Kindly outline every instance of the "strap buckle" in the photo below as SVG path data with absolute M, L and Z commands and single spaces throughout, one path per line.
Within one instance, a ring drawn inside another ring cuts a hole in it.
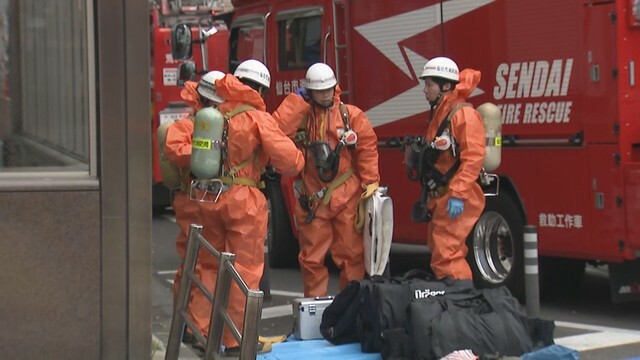
M 201 202 L 217 202 L 221 194 L 229 190 L 233 185 L 233 180 L 229 184 L 225 184 L 222 179 L 218 178 L 212 179 L 195 179 L 191 181 L 190 188 L 190 199 L 194 201 Z M 213 200 L 208 195 L 210 194 L 216 194 Z M 198 192 L 203 191 L 202 195 L 198 197 Z
M 318 200 L 323 199 L 326 193 L 327 189 L 328 188 L 323 188 L 311 195 L 311 197 L 314 201 Z

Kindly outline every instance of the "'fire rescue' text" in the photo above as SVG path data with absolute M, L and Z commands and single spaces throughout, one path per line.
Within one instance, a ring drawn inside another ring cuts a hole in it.
M 538 124 L 569 123 L 573 102 L 562 98 L 566 97 L 568 92 L 573 64 L 573 59 L 556 59 L 550 62 L 543 60 L 537 61 L 510 63 L 501 63 L 496 70 L 496 85 L 493 90 L 493 96 L 501 111 L 503 124 Z M 505 102 L 500 104 L 500 101 L 515 99 L 534 99 L 540 97 L 542 101 Z

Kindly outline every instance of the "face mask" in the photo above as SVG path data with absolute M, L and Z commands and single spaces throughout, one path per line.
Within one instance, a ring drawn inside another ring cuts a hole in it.
M 309 149 L 313 156 L 320 179 L 325 182 L 329 182 L 333 180 L 337 174 L 339 159 L 332 150 L 327 142 L 316 141 L 309 144 Z

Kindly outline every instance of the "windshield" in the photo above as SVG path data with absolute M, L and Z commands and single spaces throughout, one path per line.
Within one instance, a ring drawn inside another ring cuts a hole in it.
M 229 70 L 232 74 L 234 72 L 239 63 L 247 59 L 255 59 L 264 62 L 263 56 L 264 44 L 264 25 L 261 17 L 258 21 L 243 22 L 237 26 L 232 27 L 230 35 L 229 64 Z
M 321 61 L 320 57 L 321 39 L 321 16 L 315 16 L 311 17 L 293 18 L 278 21 L 279 49 L 279 70 L 301 70 L 306 69 L 311 65 Z

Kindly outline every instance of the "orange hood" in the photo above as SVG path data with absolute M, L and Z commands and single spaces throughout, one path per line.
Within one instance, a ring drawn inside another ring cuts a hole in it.
M 198 82 L 186 81 L 184 87 L 180 93 L 181 98 L 186 102 L 189 107 L 193 108 L 196 112 L 201 109 L 203 105 L 200 100 L 200 96 L 197 91 Z
M 334 103 L 335 105 L 339 105 L 341 101 L 340 94 L 341 96 L 341 90 L 339 85 L 337 85 L 335 86 L 334 97 Z
M 258 110 L 266 111 L 266 106 L 262 97 L 255 91 L 248 86 L 240 82 L 236 77 L 231 74 L 226 74 L 224 78 L 216 81 L 216 93 L 225 100 L 225 103 L 221 104 L 219 108 L 233 108 L 239 104 L 244 104 L 249 105 Z
M 460 81 L 456 86 L 453 92 L 455 97 L 462 97 L 463 99 L 467 99 L 480 82 L 481 78 L 481 74 L 479 71 L 472 69 L 465 69 L 460 72 Z

